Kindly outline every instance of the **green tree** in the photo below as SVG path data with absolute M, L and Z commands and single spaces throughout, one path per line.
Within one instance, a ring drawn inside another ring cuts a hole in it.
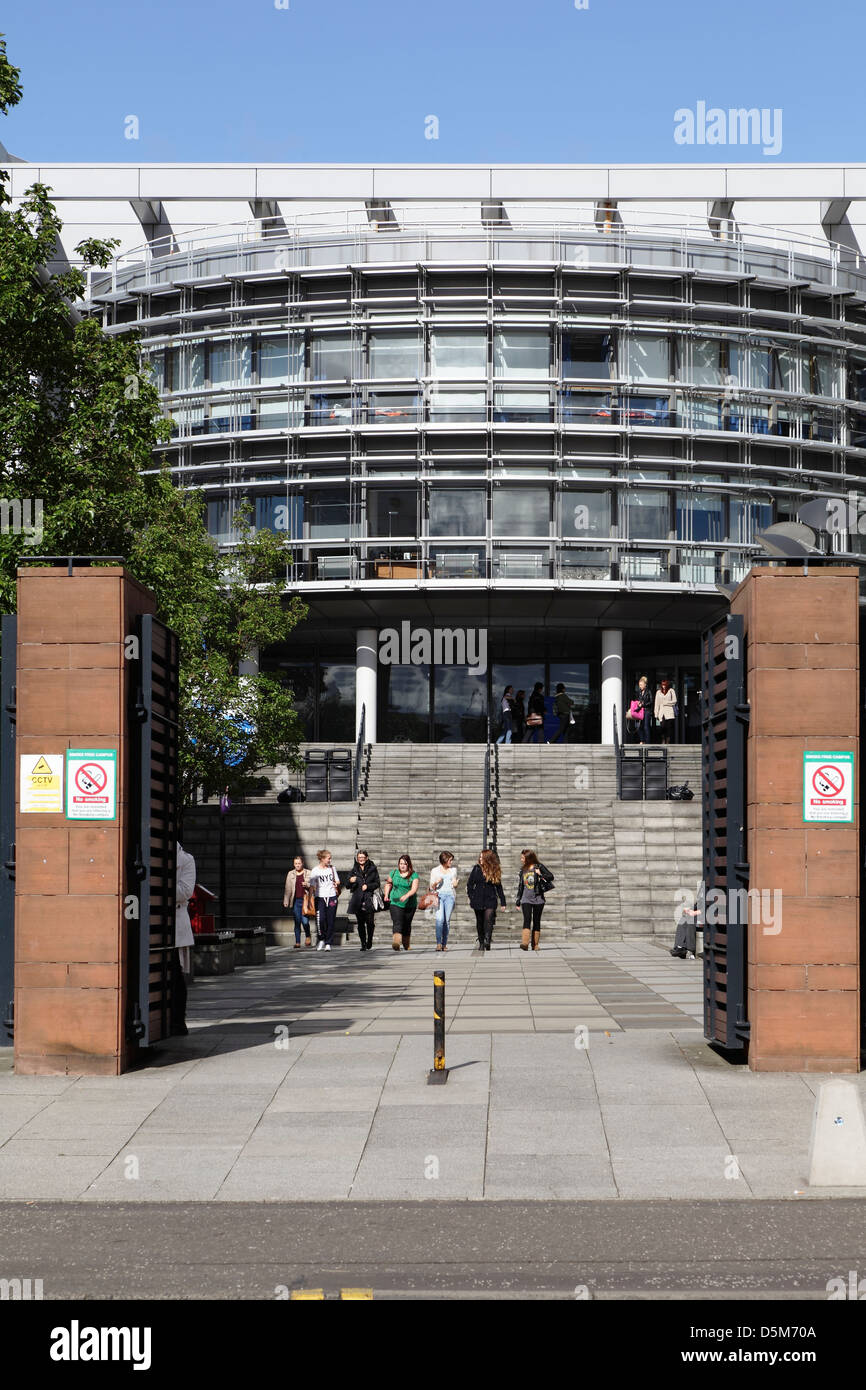
M 90 239 L 75 247 L 82 267 L 51 272 L 62 224 L 45 186 L 34 183 L 17 209 L 11 206 L 7 173 L 0 172 L 0 489 L 6 501 L 0 545 L 0 611 L 14 611 L 16 570 L 22 554 L 124 556 L 129 572 L 155 592 L 159 616 L 179 634 L 181 658 L 181 768 L 185 802 L 199 786 L 210 796 L 227 785 L 237 794 L 258 766 L 280 762 L 295 764 L 301 731 L 289 691 L 266 675 L 240 676 L 239 665 L 249 651 L 286 639 L 307 610 L 298 600 L 282 601 L 277 575 L 285 570 L 284 541 L 270 532 L 254 533 L 245 515 L 240 520 L 240 543 L 231 555 L 221 555 L 205 531 L 203 496 L 174 488 L 166 465 L 154 462 L 160 445 L 170 434 L 154 383 L 143 362 L 137 333 L 106 336 L 94 319 L 82 317 L 74 307 L 86 291 L 86 267 L 106 267 L 116 244 Z M 10 64 L 0 35 L 0 112 L 6 113 L 21 97 L 19 72 Z M 25 501 L 22 533 L 10 508 Z

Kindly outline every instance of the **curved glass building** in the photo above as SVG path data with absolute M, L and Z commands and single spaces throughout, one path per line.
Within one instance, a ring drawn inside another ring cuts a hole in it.
M 866 471 L 866 270 L 858 253 L 801 233 L 654 212 L 623 225 L 614 204 L 596 204 L 585 219 L 533 205 L 523 221 L 492 203 L 332 212 L 286 220 L 279 216 L 151 241 L 143 251 L 127 251 L 92 288 L 92 304 L 111 333 L 137 326 L 174 429 L 167 453 L 178 485 L 204 490 L 210 534 L 228 548 L 239 503 L 249 500 L 255 525 L 281 531 L 287 540 L 286 592 L 303 596 L 311 612 L 287 649 L 259 652 L 262 668 L 281 670 L 296 692 L 310 739 L 349 739 L 365 706 L 367 740 L 483 740 L 504 686 L 564 685 L 576 703 L 576 740 L 607 741 L 639 674 L 671 677 L 679 693 L 679 739 L 699 740 L 698 635 L 722 604 L 717 585 L 737 582 L 759 552 L 755 535 L 773 522 L 794 518 L 804 499 L 857 490 Z

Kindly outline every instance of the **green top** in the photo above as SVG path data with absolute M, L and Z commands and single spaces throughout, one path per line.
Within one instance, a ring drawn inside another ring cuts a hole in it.
M 400 906 L 409 906 L 413 898 L 417 897 L 417 886 L 419 879 L 417 872 L 412 873 L 410 879 L 404 878 L 398 868 L 391 874 L 392 886 L 390 897 L 390 903 Z M 401 901 L 410 888 L 413 883 L 415 887 L 406 902 Z

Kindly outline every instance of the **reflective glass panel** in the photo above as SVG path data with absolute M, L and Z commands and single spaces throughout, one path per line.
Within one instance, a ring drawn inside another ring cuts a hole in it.
M 485 491 L 481 489 L 437 489 L 430 492 L 429 507 L 429 534 L 434 537 L 481 535 L 486 534 L 486 500 Z
M 436 378 L 457 379 L 473 378 L 485 379 L 487 375 L 487 335 L 485 330 L 436 329 L 430 333 L 430 375 Z
M 669 518 L 668 492 L 660 490 L 641 489 L 629 492 L 627 499 L 628 529 L 628 537 L 636 539 L 644 539 L 667 538 L 670 529 Z
M 480 673 L 477 667 L 437 665 L 433 670 L 434 684 L 434 741 L 448 743 L 483 742 L 486 736 L 487 716 L 487 672 Z
M 495 487 L 493 493 L 493 536 L 546 536 L 549 532 L 549 494 L 547 490 L 533 487 Z
M 494 370 L 497 377 L 546 378 L 550 376 L 550 337 L 547 330 L 534 330 L 511 329 L 494 332 Z
M 609 537 L 611 524 L 611 491 L 574 490 L 570 488 L 562 492 L 562 535 L 566 537 L 591 537 L 600 536 Z
M 352 379 L 352 347 L 350 335 L 338 334 L 329 335 L 314 334 L 311 341 L 311 379 L 316 380 L 348 381 Z
M 638 380 L 668 381 L 670 372 L 670 355 L 668 338 L 664 336 L 644 335 L 630 338 L 628 343 L 626 372 L 629 377 Z
M 369 337 L 369 377 L 374 378 L 418 378 L 421 368 L 421 344 L 419 334 L 415 329 L 411 331 L 386 333 L 371 333 Z

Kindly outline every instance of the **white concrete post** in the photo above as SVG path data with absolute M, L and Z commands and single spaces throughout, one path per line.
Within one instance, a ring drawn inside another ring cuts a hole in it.
M 618 734 L 621 740 L 623 725 L 623 637 L 621 630 L 604 629 L 601 633 L 601 744 L 614 744 L 614 706 L 617 712 Z
M 377 740 L 377 676 L 378 654 L 378 631 L 374 629 L 359 629 L 356 634 L 356 739 L 360 731 L 361 710 L 365 707 L 365 742 L 374 744 Z

